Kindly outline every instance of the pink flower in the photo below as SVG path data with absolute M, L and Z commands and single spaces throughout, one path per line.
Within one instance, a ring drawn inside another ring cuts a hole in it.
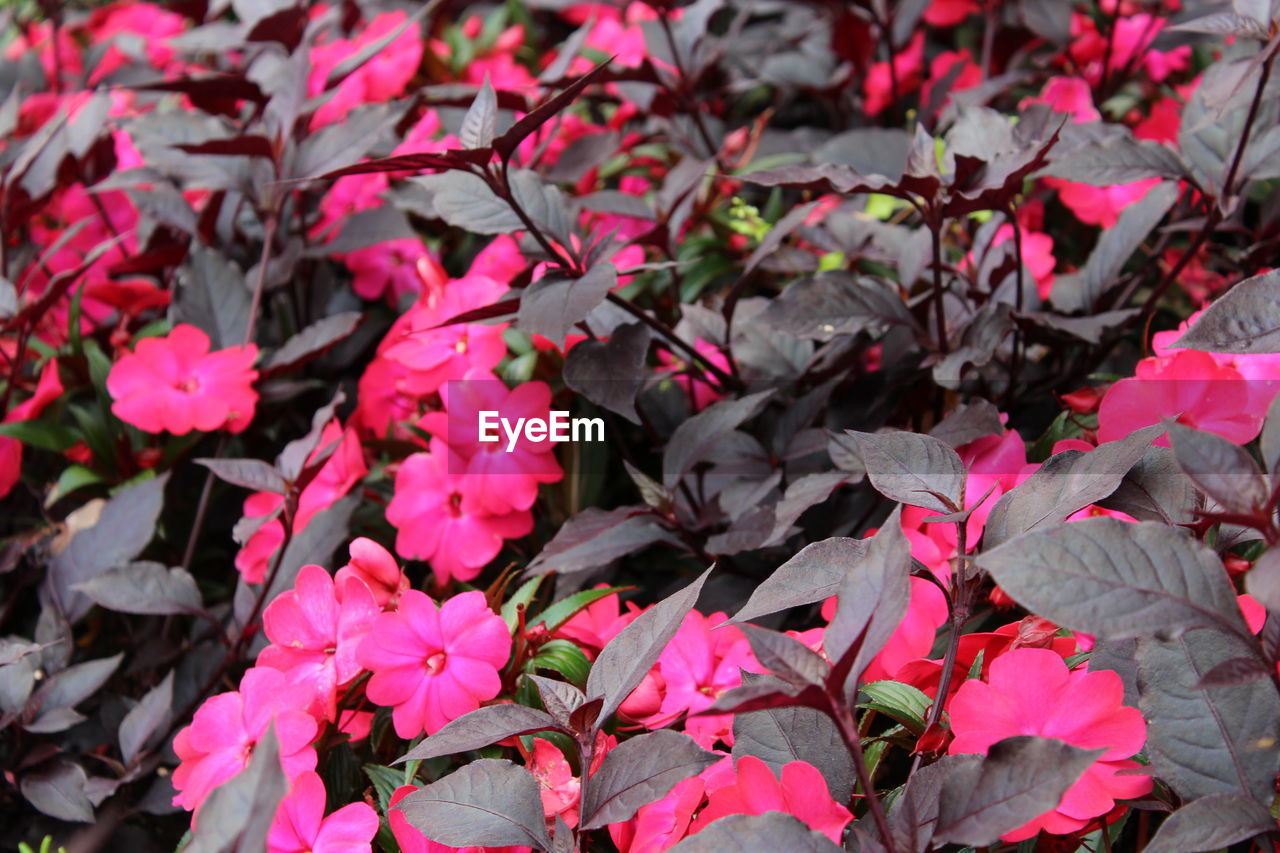
M 379 822 L 377 812 L 365 802 L 355 802 L 347 805 L 325 817 L 326 791 L 320 776 L 309 770 L 297 777 L 288 793 L 279 804 L 267 841 L 267 853 L 369 853 Z
M 181 763 L 173 772 L 172 781 L 177 792 L 173 803 L 189 810 L 197 810 L 211 791 L 244 769 L 257 743 L 272 725 L 278 740 L 281 763 L 287 778 L 292 779 L 316 767 L 316 753 L 311 745 L 318 731 L 316 720 L 303 710 L 312 701 L 308 686 L 290 684 L 285 674 L 267 667 L 256 667 L 247 671 L 242 678 L 239 691 L 222 693 L 208 698 L 193 715 L 192 722 L 175 736 L 173 748 Z
M 258 664 L 287 672 L 291 682 L 309 685 L 313 692 L 313 700 L 308 709 L 313 715 L 332 721 L 336 720 L 337 690 L 352 682 L 362 671 L 355 658 L 356 648 L 367 632 L 379 610 L 368 587 L 357 578 L 349 577 L 342 584 L 340 598 L 333 580 L 325 569 L 315 564 L 300 568 L 294 587 L 278 596 L 265 610 L 263 616 L 264 631 L 271 643 L 259 655 Z
M 594 602 L 578 612 L 560 627 L 555 636 L 571 640 L 580 646 L 592 659 L 611 640 L 643 612 L 634 603 L 628 602 L 626 612 L 620 612 L 620 600 L 617 594 L 613 593 Z
M 558 814 L 571 827 L 577 826 L 579 819 L 580 794 L 581 784 L 561 750 L 550 741 L 543 738 L 535 738 L 528 766 L 539 786 L 540 796 L 545 814 L 552 823 Z
M 972 679 L 964 682 L 950 703 L 950 721 L 955 737 L 949 748 L 950 754 L 986 753 L 994 743 L 1009 737 L 1024 735 L 1054 738 L 1084 749 L 1107 749 L 1068 790 L 1057 807 L 1002 837 L 1008 843 L 1030 838 L 1041 830 L 1058 835 L 1077 832 L 1114 808 L 1117 800 L 1139 798 L 1152 790 L 1150 776 L 1121 774 L 1141 766 L 1128 758 L 1142 749 L 1146 736 L 1146 723 L 1138 709 L 1123 705 L 1123 684 L 1114 671 L 1069 671 L 1061 656 L 1047 649 L 1021 648 L 1004 653 L 992 662 L 987 681 Z
M 668 794 L 661 799 L 641 807 L 633 818 L 625 822 L 608 825 L 610 836 L 621 853 L 660 853 L 672 847 L 686 837 L 695 812 L 705 799 L 706 782 L 701 775 L 685 779 L 675 785 Z
M 895 54 L 892 60 L 895 75 L 890 75 L 889 61 L 879 61 L 871 65 L 863 82 L 864 96 L 864 111 L 868 117 L 874 117 L 891 105 L 895 94 L 893 84 L 896 75 L 897 88 L 896 95 L 900 98 L 916 90 L 920 86 L 924 57 L 924 32 L 918 29 L 906 47 Z
M 42 411 L 62 394 L 64 389 L 59 377 L 57 358 L 48 360 L 42 369 L 32 396 L 22 403 L 12 407 L 3 417 L 3 422 L 10 423 L 31 420 L 39 416 Z M 21 476 L 22 444 L 17 439 L 0 435 L 0 498 L 6 497 Z
M 924 19 L 930 26 L 942 28 L 953 27 L 962 22 L 971 15 L 981 11 L 981 6 L 977 0 L 931 0 L 924 14 Z
M 404 785 L 394 791 L 389 801 L 388 820 L 393 835 L 402 853 L 531 853 L 531 848 L 526 846 L 506 846 L 498 848 L 486 847 L 474 847 L 454 848 L 426 839 L 421 832 L 410 824 L 403 811 L 394 807 L 408 795 L 418 790 L 416 785 Z
M 966 48 L 955 51 L 945 51 L 934 57 L 930 64 L 929 78 L 924 82 L 921 88 L 920 103 L 927 106 L 933 103 L 934 95 L 933 88 L 936 83 L 947 81 L 946 89 L 939 103 L 940 107 L 948 103 L 952 94 L 970 89 L 980 84 L 983 79 L 981 68 L 974 62 L 972 54 Z
M 695 834 L 719 818 L 735 814 L 759 815 L 772 811 L 782 812 L 796 817 L 812 829 L 825 835 L 835 843 L 839 843 L 844 828 L 852 818 L 852 813 L 831 798 L 825 779 L 817 769 L 804 761 L 793 761 L 782 766 L 780 779 L 761 759 L 746 754 L 736 761 L 736 778 L 732 783 L 710 791 L 708 804 L 699 813 L 693 823 L 689 834 Z
M 401 94 L 417 70 L 423 56 L 423 43 L 419 28 L 411 24 L 394 40 L 341 82 L 332 98 L 315 113 L 311 123 L 316 127 L 342 120 L 359 104 L 384 102 Z M 406 12 L 399 10 L 378 15 L 362 28 L 354 39 L 338 39 L 311 49 L 311 71 L 308 80 L 308 94 L 314 97 L 323 93 L 328 76 L 341 62 L 399 28 L 407 19 Z
M 522 431 L 513 446 L 503 431 L 494 424 L 499 440 L 481 441 L 479 424 L 481 411 L 494 411 L 514 425 L 518 419 L 549 419 L 551 394 L 549 386 L 539 381 L 525 382 L 512 390 L 490 374 L 479 373 L 449 384 L 443 389 L 445 412 L 430 413 L 422 419 L 421 426 L 435 436 L 441 437 L 464 462 L 463 469 L 450 464 L 450 472 L 469 474 L 466 493 L 475 510 L 496 514 L 527 510 L 536 502 L 539 484 L 558 482 L 564 476 L 553 452 L 554 444 L 549 441 L 533 441 Z
M 419 239 L 403 238 L 378 243 L 346 253 L 343 261 L 354 276 L 352 285 L 357 295 L 366 300 L 384 299 L 393 306 L 398 306 L 405 295 L 418 293 L 422 286 L 421 278 L 417 270 L 418 261 L 428 256 L 428 251 Z
M 1159 178 L 1151 178 L 1123 184 L 1116 184 L 1100 187 L 1053 178 L 1043 178 L 1046 184 L 1057 189 L 1059 198 L 1073 213 L 1080 222 L 1109 229 L 1115 225 L 1121 212 L 1129 206 L 1143 199 L 1151 189 L 1161 182 Z
M 1214 433 L 1240 445 L 1252 440 L 1260 431 L 1274 388 L 1267 395 L 1252 386 L 1273 384 L 1246 382 L 1236 369 L 1221 365 L 1211 354 L 1193 350 L 1172 350 L 1169 355 L 1142 359 L 1135 368 L 1135 377 L 1119 380 L 1108 389 L 1100 404 L 1098 414 L 1098 440 L 1104 442 L 1118 440 L 1137 430 L 1168 418 L 1200 430 Z M 1156 442 L 1167 445 L 1167 437 Z
M 461 380 L 474 370 L 487 373 L 498 365 L 508 352 L 503 335 L 507 324 L 492 325 L 463 323 L 441 326 L 445 321 L 468 310 L 449 297 L 461 291 L 467 280 L 462 279 L 451 283 L 446 289 L 445 294 L 433 307 L 422 301 L 403 316 L 385 340 L 382 355 L 401 364 L 408 370 L 406 388 L 416 395 L 425 396 L 438 392 L 446 382 Z
M 1088 81 L 1078 77 L 1059 77 L 1050 78 L 1044 85 L 1039 96 L 1025 98 L 1020 104 L 1020 108 L 1039 103 L 1046 104 L 1055 112 L 1069 114 L 1078 123 L 1099 121 L 1103 118 L 1093 102 L 1093 91 Z
M 347 565 L 338 569 L 334 577 L 334 583 L 340 585 L 348 578 L 358 578 L 369 589 L 378 607 L 383 608 L 394 605 L 403 591 L 409 588 L 409 581 L 392 554 L 379 544 L 365 537 L 357 537 L 349 546 L 350 559 Z
M 731 626 L 718 627 L 728 618 L 723 612 L 705 616 L 693 610 L 685 617 L 675 636 L 664 650 L 655 666 L 648 686 L 644 685 L 623 703 L 623 712 L 650 728 L 661 728 L 686 715 L 693 715 L 711 706 L 720 694 L 741 684 L 741 670 L 760 671 L 745 637 L 739 629 Z M 717 740 L 732 745 L 732 714 L 689 716 L 684 730 L 705 748 L 710 749 Z M 659 695 L 661 699 L 656 711 L 650 710 L 652 702 Z
M 257 356 L 256 345 L 232 347 L 210 353 L 210 340 L 204 332 L 189 324 L 178 324 L 167 337 L 141 339 L 132 353 L 125 354 L 112 368 L 107 379 L 107 388 L 114 400 L 112 411 L 120 419 L 146 432 L 184 434 L 196 429 L 207 432 L 225 427 L 235 434 L 244 430 L 252 420 L 258 396 L 252 386 L 258 375 L 252 366 Z
M 472 591 L 452 597 L 438 607 L 426 594 L 413 589 L 402 594 L 397 611 L 379 615 L 356 652 L 360 665 L 374 672 L 366 687 L 366 694 L 373 703 L 393 707 L 393 722 L 396 734 L 407 740 L 422 733 L 433 734 L 450 721 L 478 708 L 480 702 L 495 698 L 502 687 L 498 672 L 510 655 L 510 639 L 504 619 L 489 610 L 482 592 Z
M 458 472 L 465 469 L 466 462 L 440 439 L 432 438 L 429 452 L 414 454 L 405 459 L 396 475 L 395 493 L 386 511 L 388 521 L 398 529 L 396 550 L 405 557 L 429 561 L 440 585 L 455 577 L 464 580 L 472 579 L 501 551 L 503 540 L 525 536 L 532 530 L 532 516 L 528 510 L 514 510 L 500 514 L 487 513 L 475 497 L 475 478 Z

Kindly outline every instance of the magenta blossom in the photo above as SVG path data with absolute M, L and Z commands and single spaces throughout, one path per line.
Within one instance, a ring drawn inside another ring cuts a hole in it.
M 456 577 L 464 581 L 474 578 L 500 551 L 504 540 L 526 536 L 532 529 L 532 514 L 527 510 L 515 510 L 499 514 L 487 513 L 477 498 L 476 477 L 458 473 L 467 463 L 439 439 L 431 439 L 430 452 L 413 454 L 403 461 L 396 476 L 395 493 L 387 508 L 387 520 L 398 529 L 396 549 L 404 557 L 428 560 L 441 585 Z
M 280 801 L 267 841 L 267 853 L 370 853 L 379 822 L 377 812 L 365 802 L 350 803 L 325 817 L 326 791 L 320 776 L 309 770 L 296 778 L 289 793 Z
M 294 588 L 279 595 L 263 612 L 264 632 L 272 644 L 260 653 L 258 664 L 287 672 L 291 682 L 309 685 L 314 695 L 308 710 L 317 717 L 333 721 L 337 718 L 337 691 L 355 679 L 362 670 L 356 659 L 356 648 L 367 632 L 379 610 L 368 587 L 358 578 L 348 577 L 338 590 L 328 572 L 315 564 L 300 568 Z
M 406 740 L 424 733 L 433 734 L 450 721 L 478 708 L 480 703 L 496 697 L 502 686 L 498 671 L 510 656 L 511 640 L 504 620 L 489 609 L 482 592 L 465 592 L 443 602 L 439 607 L 425 593 L 410 589 L 401 596 L 397 611 L 379 615 L 357 650 L 358 663 L 373 672 L 365 693 L 373 703 L 392 707 L 395 732 Z
M 265 667 L 254 667 L 242 676 L 239 690 L 212 696 L 195 712 L 191 724 L 179 731 L 172 747 L 181 762 L 173 772 L 172 781 L 177 792 L 173 803 L 189 810 L 197 810 L 210 792 L 245 768 L 257 743 L 273 725 L 278 742 L 280 759 L 287 778 L 293 779 L 316 766 L 317 756 L 312 744 L 318 730 L 316 720 L 304 710 L 312 700 L 309 686 L 291 684 L 284 673 Z
M 812 829 L 825 835 L 834 842 L 839 843 L 844 828 L 852 818 L 852 813 L 831 798 L 824 776 L 815 768 L 804 761 L 792 761 L 782 766 L 780 776 L 776 775 L 765 762 L 755 756 L 745 755 L 736 761 L 736 777 L 730 784 L 710 789 L 707 805 L 699 812 L 690 829 L 690 835 L 695 834 L 719 818 L 735 814 L 759 815 L 772 811 L 793 815 Z
M 409 581 L 392 554 L 379 544 L 365 537 L 357 537 L 349 546 L 349 562 L 335 572 L 334 581 L 340 586 L 348 578 L 358 579 L 369 589 L 378 608 L 386 608 L 395 604 L 402 592 L 409 588 Z
M 1129 758 L 1142 749 L 1146 738 L 1146 724 L 1139 709 L 1123 705 L 1123 684 L 1114 671 L 1070 671 L 1057 652 L 1042 648 L 1016 648 L 992 660 L 987 680 L 971 679 L 963 683 L 948 706 L 954 739 L 949 748 L 950 754 L 987 753 L 992 745 L 1006 738 L 1023 735 L 1054 738 L 1080 748 L 1106 750 L 1067 791 L 1059 805 L 1003 837 L 1004 842 L 1019 842 L 1043 830 L 1051 834 L 1069 834 L 1082 830 L 1113 809 L 1117 800 L 1139 798 L 1152 790 L 1151 776 L 1130 773 L 1141 766 Z
M 204 332 L 189 324 L 178 324 L 167 337 L 141 339 L 132 353 L 125 354 L 111 369 L 106 383 L 113 400 L 112 411 L 120 419 L 146 432 L 185 434 L 195 429 L 207 432 L 225 428 L 234 433 L 244 430 L 252 420 L 258 396 L 252 386 L 258 374 L 253 368 L 258 349 L 252 344 L 210 352 L 210 340 Z

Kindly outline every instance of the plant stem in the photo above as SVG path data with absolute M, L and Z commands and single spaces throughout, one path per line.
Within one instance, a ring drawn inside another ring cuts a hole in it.
M 211 492 L 215 476 L 211 469 L 206 474 L 189 535 L 181 565 L 184 570 L 189 571 L 194 557 L 194 551 L 204 524 L 211 496 Z M 220 438 L 212 458 L 219 459 L 225 450 L 228 439 L 225 433 Z
M 263 248 L 260 257 L 259 266 L 242 345 L 246 346 L 254 342 L 258 315 L 260 310 L 264 290 L 268 264 L 271 256 L 273 244 L 279 224 L 279 209 L 274 203 L 267 213 L 265 224 Z
M 942 277 L 941 222 L 932 207 L 926 222 L 931 234 L 932 280 L 937 342 L 938 351 L 945 356 L 949 351 L 947 335 Z
M 852 758 L 857 779 L 867 802 L 869 811 L 888 853 L 897 853 L 897 848 L 882 804 L 876 795 L 866 763 L 860 736 L 851 711 L 845 703 L 831 696 L 833 706 L 831 715 L 844 742 Z

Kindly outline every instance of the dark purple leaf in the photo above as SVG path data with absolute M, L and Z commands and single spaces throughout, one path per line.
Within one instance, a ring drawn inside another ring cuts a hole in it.
M 855 440 L 868 478 L 877 491 L 894 501 L 946 513 L 955 511 L 964 505 L 966 472 L 963 462 L 950 446 L 930 436 L 902 431 L 878 434 L 847 430 L 846 434 Z
M 459 135 L 459 139 L 464 147 L 470 149 L 482 149 L 491 147 L 497 130 L 498 107 L 495 93 L 486 72 L 483 84 L 463 119 Z
M 910 546 L 901 528 L 899 507 L 889 517 L 868 545 L 865 556 L 855 564 L 848 567 L 840 585 L 836 612 L 824 633 L 824 649 L 835 664 L 833 674 L 845 673 L 845 693 L 851 700 L 862 673 L 890 638 L 905 615 L 910 595 L 909 577 L 911 568 Z
M 555 720 L 563 726 L 568 726 L 571 714 L 585 703 L 585 695 L 576 687 L 568 682 L 551 679 L 527 672 L 524 677 L 533 682 L 537 689 L 543 705 Z
M 1170 524 L 1182 524 L 1192 521 L 1197 503 L 1198 494 L 1190 479 L 1181 471 L 1169 447 L 1148 447 L 1141 459 L 1135 464 L 1112 495 L 1097 502 L 1102 507 L 1124 512 L 1140 520 L 1157 521 Z
M 733 722 L 733 756 L 735 760 L 745 755 L 751 755 L 761 759 L 777 774 L 785 764 L 798 760 L 805 761 L 819 770 L 826 780 L 831 797 L 837 802 L 846 803 L 853 792 L 854 770 L 850 756 L 836 726 L 826 714 L 813 708 L 794 706 L 735 714 Z M 745 681 L 751 674 L 744 674 Z
M 719 401 L 681 423 L 672 434 L 663 457 L 663 484 L 669 488 L 674 488 L 680 479 L 698 463 L 704 460 L 723 443 L 727 435 L 761 412 L 773 394 L 773 390 L 765 390 L 739 398 Z
M 1048 528 L 1032 530 L 977 556 L 976 560 L 1012 598 L 1027 609 L 1065 627 L 1117 639 L 1175 633 L 1190 628 L 1216 624 L 1243 631 L 1243 624 L 1234 590 L 1218 556 L 1183 532 L 1155 522 L 1128 523 L 1109 517 L 1096 517 Z
M 1205 432 L 1174 422 L 1168 424 L 1170 441 L 1180 467 L 1202 491 L 1231 512 L 1247 514 L 1261 513 L 1264 518 L 1271 491 L 1268 480 L 1262 473 L 1251 455 L 1243 448 L 1213 433 Z
M 810 544 L 780 566 L 754 590 L 748 601 L 734 616 L 732 621 L 741 622 L 765 616 L 785 609 L 817 603 L 837 594 L 846 573 L 866 556 L 868 544 L 866 540 L 837 537 Z
M 223 481 L 254 491 L 263 491 L 281 495 L 285 494 L 288 487 L 280 473 L 271 465 L 261 460 L 250 458 L 235 459 L 201 458 L 192 461 L 207 468 Z
M 1243 15 L 1236 12 L 1222 11 L 1205 15 L 1175 26 L 1170 29 L 1191 32 L 1237 36 L 1266 42 L 1269 36 L 1267 27 L 1252 16 Z
M 123 658 L 123 652 L 112 657 L 95 660 L 68 667 L 55 675 L 44 683 L 37 697 L 42 714 L 53 710 L 73 707 L 96 693 L 118 668 Z
M 1052 160 L 1044 174 L 1081 183 L 1102 187 L 1157 177 L 1172 180 L 1183 178 L 1188 170 L 1175 150 L 1161 143 L 1137 139 L 1129 134 L 1121 134 L 1076 147 Z
M 562 376 L 568 386 L 596 404 L 621 415 L 635 423 L 640 423 L 635 408 L 635 396 L 643 387 L 649 375 L 644 367 L 650 339 L 649 329 L 641 323 L 630 323 L 614 328 L 607 341 L 593 340 L 581 341 L 571 349 L 565 359 Z
M 1160 424 L 1133 432 L 1123 440 L 1106 443 L 1089 452 L 1067 451 L 1050 456 L 1031 477 L 1000 497 L 991 511 L 983 533 L 983 544 L 989 549 L 1029 530 L 1061 523 L 1074 513 L 1105 498 L 1116 490 L 1130 470 L 1142 457 L 1150 445 L 1164 430 Z
M 1232 686 L 1246 684 L 1265 678 L 1270 678 L 1271 666 L 1255 656 L 1231 658 L 1217 665 L 1200 679 L 1197 686 L 1201 688 Z
M 182 144 L 175 147 L 189 154 L 201 155 L 252 156 L 273 159 L 275 155 L 271 142 L 265 137 L 256 135 L 222 139 L 217 139 L 195 144 Z
M 797 640 L 785 634 L 750 624 L 744 624 L 739 627 L 744 632 L 757 661 L 769 672 L 793 686 L 822 685 L 830 671 L 830 664 L 819 655 Z
M 603 724 L 643 679 L 694 606 L 704 583 L 712 569 L 707 569 L 694 582 L 645 611 L 609 642 L 596 659 L 587 681 L 585 693 L 590 698 L 603 698 L 604 702 L 596 723 L 596 728 Z
M 133 560 L 151 540 L 163 503 L 163 493 L 169 475 L 164 475 L 132 485 L 122 490 L 107 502 L 93 527 L 79 531 L 64 550 L 54 556 L 45 579 L 45 588 L 61 606 L 68 619 L 74 622 L 86 613 L 92 605 L 90 598 L 72 589 L 78 584 L 86 582 L 109 569 L 126 564 Z
M 933 838 L 934 844 L 953 843 L 975 846 L 994 844 L 999 838 L 1058 805 L 1064 793 L 1105 750 L 1083 750 L 1053 739 L 1019 736 L 1004 739 L 993 745 L 981 761 L 956 765 L 943 782 L 938 819 Z
M 507 234 L 522 230 L 525 226 L 510 204 L 498 196 L 484 179 L 477 175 L 459 171 L 453 171 L 431 178 L 430 188 L 434 191 L 433 202 L 437 215 L 451 225 L 480 234 Z
M 1269 801 L 1274 795 L 1274 778 L 1280 767 L 1280 751 L 1274 747 L 1280 740 L 1280 697 L 1270 679 L 1219 687 L 1200 687 L 1201 680 L 1224 662 L 1255 654 L 1239 639 L 1213 629 L 1190 630 L 1173 639 L 1145 638 L 1139 641 L 1138 676 L 1141 710 L 1148 723 L 1147 751 L 1154 774 L 1169 784 L 1185 801 L 1220 793 L 1244 793 Z
M 364 315 L 360 312 L 352 311 L 331 315 L 317 321 L 291 337 L 272 356 L 265 366 L 264 373 L 270 374 L 290 369 L 322 354 L 339 342 L 350 336 L 362 322 Z
M 171 721 L 172 711 L 174 674 L 171 670 L 156 687 L 146 693 L 124 717 L 119 726 L 118 739 L 123 760 L 126 765 L 132 765 L 136 757 L 148 744 L 156 733 L 163 731 Z
M 23 796 L 40 812 L 60 820 L 89 823 L 94 821 L 93 807 L 85 793 L 86 774 L 79 765 L 63 760 L 53 760 L 21 776 L 20 786 Z
M 315 411 L 312 416 L 311 427 L 306 435 L 289 443 L 277 457 L 276 466 L 284 477 L 291 481 L 296 481 L 306 468 L 322 464 L 322 460 L 311 459 L 312 455 L 319 447 L 325 427 L 334 419 L 337 410 L 346 400 L 345 393 L 339 388 L 329 403 Z M 327 459 L 329 454 L 317 454 Z
M 493 149 L 504 161 L 509 160 L 521 142 L 555 115 L 565 108 L 608 66 L 611 59 L 603 62 L 567 86 L 559 93 L 538 106 L 516 122 L 511 128 L 494 141 Z
M 101 607 L 118 612 L 140 614 L 172 614 L 193 612 L 202 606 L 202 599 L 194 578 L 182 568 L 168 568 L 160 563 L 141 561 L 110 569 L 83 583 L 75 585 L 73 589 L 86 595 Z
M 411 824 L 430 840 L 451 847 L 525 845 L 548 851 L 550 845 L 537 782 L 528 770 L 504 760 L 483 759 L 469 763 L 453 773 L 408 795 L 397 806 Z
M 1144 849 L 1144 853 L 1206 853 L 1223 849 L 1266 832 L 1274 832 L 1277 827 L 1268 807 L 1249 796 L 1237 793 L 1207 795 L 1185 805 L 1166 818 L 1151 841 Z
M 187 263 L 180 271 L 175 306 L 176 319 L 197 326 L 209 336 L 213 350 L 242 345 L 245 341 L 251 301 L 251 293 L 245 282 L 245 276 L 235 264 L 218 252 L 197 246 L 192 252 Z
M 1064 280 L 1055 284 L 1052 296 L 1055 306 L 1067 312 L 1091 310 L 1102 296 L 1115 284 L 1122 269 L 1160 222 L 1177 199 L 1180 191 L 1177 182 L 1166 181 L 1148 192 L 1142 200 L 1126 208 L 1114 226 L 1103 231 L 1079 276 L 1070 280 L 1070 287 Z
M 701 772 L 721 759 L 719 754 L 704 750 L 688 735 L 665 728 L 625 740 L 608 752 L 601 764 L 585 785 L 581 829 L 590 829 L 629 820 L 640 807 L 662 798 L 679 782 Z
M 704 829 L 682 841 L 670 849 L 670 853 L 760 853 L 765 850 L 791 853 L 842 853 L 842 849 L 823 835 L 814 831 L 793 816 L 780 812 L 772 811 L 759 815 L 730 814 L 713 822 Z
M 1056 45 L 1064 45 L 1071 41 L 1071 7 L 1054 0 L 1020 0 L 1019 7 L 1021 19 L 1031 31 Z
M 1274 270 L 1240 282 L 1207 308 L 1173 346 L 1218 353 L 1249 354 L 1280 352 L 1280 270 Z
M 523 291 L 517 317 L 517 327 L 530 334 L 540 334 L 561 346 L 569 332 L 605 299 L 617 282 L 617 270 L 611 263 L 603 262 L 593 267 L 582 276 L 575 278 L 556 272 L 549 273 L 533 283 Z
M 827 341 L 837 336 L 862 332 L 881 333 L 895 326 L 912 327 L 914 322 L 896 288 L 884 280 L 869 276 L 857 276 L 841 271 L 831 271 L 800 279 L 789 284 L 776 299 L 772 300 L 760 318 L 780 331 L 805 339 Z
M 556 721 L 546 712 L 520 705 L 504 704 L 483 707 L 451 721 L 394 762 L 400 764 L 412 760 L 425 760 L 483 748 L 509 737 L 557 728 Z
M 929 435 L 947 444 L 953 448 L 958 448 L 974 440 L 990 435 L 999 435 L 1004 429 L 998 409 L 990 402 L 982 399 L 978 399 L 954 409 L 940 422 L 930 430 Z
M 187 78 L 135 85 L 130 88 L 142 91 L 178 92 L 190 96 L 198 108 L 202 99 L 229 100 L 246 100 L 261 104 L 266 102 L 267 98 L 256 84 L 238 74 L 227 74 Z
M 526 576 L 554 572 L 566 574 L 606 565 L 616 559 L 657 543 L 675 544 L 676 538 L 659 524 L 649 508 L 630 506 L 607 510 L 589 507 L 568 520 L 525 570 Z

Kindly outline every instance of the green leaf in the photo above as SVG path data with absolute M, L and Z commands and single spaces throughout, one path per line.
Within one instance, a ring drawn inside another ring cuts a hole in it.
M 395 790 L 404 783 L 404 773 L 402 769 L 366 763 L 363 767 L 364 772 L 368 776 L 374 787 L 381 811 L 386 812 L 389 807 L 389 801 Z
M 532 624 L 545 624 L 548 632 L 553 633 L 576 614 L 600 599 L 627 589 L 629 587 L 609 587 L 582 591 L 565 598 L 551 605 L 542 612 Z M 533 580 L 540 580 L 542 575 Z
M 15 421 L 0 424 L 0 435 L 16 439 L 24 444 L 58 453 L 65 451 L 75 444 L 79 437 L 73 429 L 65 425 L 38 421 Z
M 527 671 L 538 669 L 550 670 L 559 673 L 571 683 L 580 688 L 585 686 L 587 677 L 591 669 L 591 662 L 577 645 L 565 640 L 551 640 L 541 647 L 538 654 L 530 661 Z
M 502 605 L 501 614 L 508 627 L 509 632 L 514 635 L 518 627 L 518 616 L 517 612 L 518 606 L 522 604 L 527 607 L 534 597 L 542 580 L 543 576 L 536 576 L 520 586 L 509 600 Z
M 870 700 L 859 703 L 858 707 L 883 713 L 915 732 L 922 732 L 925 727 L 925 718 L 933 700 L 917 688 L 903 683 L 887 680 L 870 682 L 861 686 L 861 693 Z

